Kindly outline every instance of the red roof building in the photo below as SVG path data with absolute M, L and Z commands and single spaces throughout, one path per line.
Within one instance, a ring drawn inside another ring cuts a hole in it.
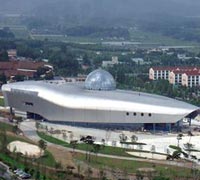
M 200 86 L 200 67 L 186 67 L 179 66 L 175 67 L 153 67 L 149 69 L 149 79 L 154 80 L 163 79 L 170 80 L 168 81 L 172 84 L 177 84 L 185 86 L 193 87 L 194 86 Z M 184 77 L 187 76 L 189 77 Z
M 8 78 L 12 78 L 10 77 L 18 75 L 26 76 L 28 78 L 33 78 L 35 75 L 38 69 L 44 67 L 48 67 L 49 69 L 53 69 L 53 67 L 48 64 L 44 62 L 30 61 L 24 60 L 26 61 L 16 61 L 0 62 L 0 74 L 6 74 L 4 75 Z

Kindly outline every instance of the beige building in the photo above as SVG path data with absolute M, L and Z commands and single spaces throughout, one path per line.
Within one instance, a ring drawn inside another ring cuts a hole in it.
M 119 64 L 118 57 L 117 56 L 113 56 L 111 61 L 103 61 L 102 63 L 102 67 L 107 67 L 111 66 L 111 67 L 116 64 Z
M 7 51 L 9 59 L 10 58 L 16 58 L 17 56 L 17 50 L 15 49 L 11 49 L 7 50 Z
M 182 83 L 182 71 L 178 70 L 174 70 L 176 71 L 171 71 L 169 74 L 169 83 L 172 84 L 181 85 Z
M 164 79 L 169 80 L 169 75 L 171 71 L 175 70 L 175 67 L 153 67 L 149 69 L 149 79 L 153 80 Z
M 189 87 L 200 86 L 200 69 L 199 71 L 191 72 L 185 72 L 182 76 L 182 85 L 185 86 Z
M 170 84 L 187 86 L 188 87 L 200 86 L 200 67 L 154 67 L 149 69 L 149 79 L 154 80 L 163 79 L 168 80 Z

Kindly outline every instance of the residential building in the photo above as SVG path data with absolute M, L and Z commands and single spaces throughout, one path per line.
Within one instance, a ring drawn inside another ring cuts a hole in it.
M 7 51 L 9 59 L 12 59 L 17 57 L 17 50 L 15 49 L 11 49 L 7 50 Z
M 188 72 L 190 71 L 183 73 L 182 78 L 182 85 L 185 86 L 189 87 L 200 86 L 200 70 L 196 71 L 194 71 Z
M 117 56 L 113 56 L 111 61 L 103 61 L 102 63 L 102 67 L 107 67 L 111 66 L 111 67 L 116 64 L 119 64 L 118 57 Z
M 149 79 L 154 80 L 163 79 L 168 80 L 170 84 L 176 85 L 180 85 L 189 87 L 200 86 L 200 80 L 199 76 L 200 72 L 200 67 L 183 67 L 179 66 L 181 67 L 153 67 L 149 69 Z
M 153 80 L 164 79 L 169 80 L 169 73 L 174 70 L 175 70 L 175 67 L 153 67 L 149 69 L 149 79 Z
M 36 74 L 38 69 L 41 68 L 47 68 L 47 71 L 49 71 L 53 70 L 53 67 L 50 65 L 44 62 L 30 61 L 27 60 L 23 61 L 16 61 L 0 62 L 0 74 L 6 74 L 4 75 L 8 78 L 11 78 L 17 75 L 21 75 L 26 77 L 26 79 L 33 78 Z

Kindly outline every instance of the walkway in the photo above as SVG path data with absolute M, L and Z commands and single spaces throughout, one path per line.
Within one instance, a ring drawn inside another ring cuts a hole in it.
M 170 165 L 182 167 L 191 168 L 192 167 L 192 163 L 188 163 L 173 161 L 164 161 L 145 159 L 136 158 L 120 156 L 110 155 L 102 154 L 98 154 L 99 157 L 111 158 L 115 159 L 126 160 L 130 160 L 142 162 L 147 162 L 159 164 L 166 165 Z M 28 137 L 30 139 L 37 142 L 41 139 L 37 134 L 36 130 L 35 123 L 34 121 L 25 121 L 20 124 L 20 128 L 24 133 L 24 135 Z M 69 151 L 73 151 L 73 149 L 71 148 L 64 147 L 62 146 L 47 142 L 47 145 L 50 146 L 54 146 L 60 149 Z M 74 152 L 82 153 L 85 154 L 86 152 L 87 151 L 79 150 L 75 149 Z M 93 154 L 92 152 L 91 154 Z

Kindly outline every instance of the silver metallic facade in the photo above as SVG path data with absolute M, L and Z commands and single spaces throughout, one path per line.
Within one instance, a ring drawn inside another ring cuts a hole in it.
M 68 122 L 87 123 L 91 123 L 134 124 L 157 123 L 175 123 L 198 109 L 198 107 L 173 99 L 161 96 L 130 91 L 105 89 L 106 90 L 101 89 L 93 90 L 97 87 L 95 83 L 91 83 L 92 88 L 86 89 L 87 85 L 83 83 L 74 83 L 56 84 L 43 81 L 27 81 L 25 82 L 21 82 L 4 85 L 2 89 L 6 101 L 6 105 L 21 111 L 33 113 L 37 114 L 50 121 Z M 96 81 L 101 84 L 99 87 L 104 88 L 104 80 L 102 80 L 104 73 L 100 75 L 101 82 L 98 77 Z M 111 82 L 108 87 L 114 88 L 111 79 Z M 88 82 L 92 82 L 89 75 L 86 83 Z M 92 75 L 94 79 L 99 72 Z

